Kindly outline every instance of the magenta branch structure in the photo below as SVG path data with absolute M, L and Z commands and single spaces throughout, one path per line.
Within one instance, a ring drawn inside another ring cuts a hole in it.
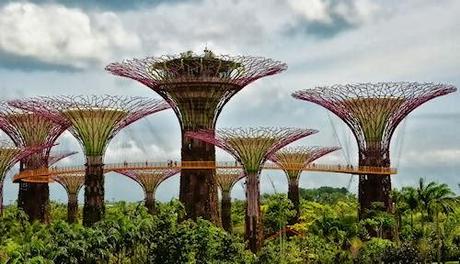
M 78 153 L 77 151 L 65 151 L 63 152 L 51 153 L 48 160 L 48 165 L 50 166 L 54 165 L 60 161 L 65 159 Z
M 85 173 L 76 172 L 78 173 L 73 173 L 63 174 L 52 176 L 52 180 L 60 184 L 66 191 L 68 196 L 67 219 L 69 223 L 78 223 L 78 194 L 81 189 L 84 185 L 85 181 Z
M 216 172 L 216 179 L 221 191 L 221 218 L 222 226 L 227 232 L 231 233 L 233 228 L 232 224 L 231 211 L 231 191 L 233 187 L 237 182 L 243 178 L 245 174 L 242 170 L 238 169 L 217 169 Z
M 263 231 L 260 213 L 260 192 L 259 179 L 262 166 L 270 156 L 283 147 L 297 140 L 319 132 L 316 130 L 309 129 L 261 127 L 259 128 L 240 128 L 218 129 L 216 133 L 213 131 L 205 130 L 194 132 L 188 132 L 185 136 L 212 144 L 226 151 L 234 157 L 238 162 L 242 164 L 246 179 L 246 196 L 247 200 L 245 224 L 245 234 L 250 251 L 257 252 L 260 248 L 263 241 Z
M 125 176 L 133 180 L 139 184 L 143 188 L 145 197 L 144 202 L 145 202 L 145 206 L 151 215 L 155 214 L 156 210 L 156 205 L 155 194 L 158 187 L 162 182 L 166 180 L 180 172 L 180 169 L 172 168 L 170 169 L 163 169 L 141 170 L 117 170 L 116 172 Z
M 49 166 L 50 150 L 57 139 L 69 126 L 56 123 L 41 115 L 15 108 L 9 105 L 5 101 L 0 104 L 0 127 L 18 148 L 24 148 L 41 145 L 48 145 L 49 147 L 45 148 L 41 151 L 32 155 L 21 161 L 20 170 L 31 170 Z M 50 222 L 49 215 L 49 187 L 47 182 L 39 183 L 30 183 L 19 180 L 18 205 L 28 216 L 30 221 L 38 220 L 44 223 Z
M 5 177 L 7 172 L 13 165 L 29 156 L 33 155 L 51 147 L 50 145 L 37 145 L 25 147 L 17 147 L 10 142 L 2 140 L 0 143 L 0 213 L 4 212 L 3 211 L 3 188 Z
M 86 157 L 85 192 L 85 200 L 83 212 L 83 225 L 90 226 L 101 220 L 105 212 L 104 189 L 104 168 L 103 160 L 107 146 L 114 137 L 120 130 L 134 122 L 148 115 L 170 108 L 169 104 L 162 100 L 139 97 L 106 96 L 75 96 L 43 97 L 10 101 L 11 105 L 37 114 L 64 126 L 68 126 L 69 130 L 80 143 Z
M 341 85 L 336 85 L 298 91 L 291 95 L 296 98 L 317 104 L 331 111 L 346 123 L 353 133 L 357 141 L 359 152 L 359 166 L 390 167 L 390 142 L 395 129 L 406 116 L 420 105 L 434 98 L 448 94 L 456 91 L 455 86 L 444 84 L 406 82 L 381 82 L 379 83 L 365 83 Z M 366 218 L 368 212 L 378 204 L 382 204 L 385 210 L 390 211 L 391 207 L 390 193 L 391 189 L 391 180 L 389 175 L 359 175 L 359 200 L 360 204 L 359 215 L 361 219 Z
M 288 198 L 293 204 L 297 214 L 292 219 L 288 220 L 290 224 L 294 224 L 298 222 L 300 215 L 300 206 L 299 183 L 299 179 L 304 169 L 309 165 L 318 159 L 330 153 L 342 149 L 339 147 L 331 147 L 309 146 L 296 146 L 292 147 L 288 147 L 281 149 L 271 156 L 270 160 L 277 164 L 286 174 L 288 182 Z
M 196 54 L 190 51 L 176 55 L 127 60 L 120 63 L 112 63 L 105 68 L 113 74 L 133 79 L 147 86 L 168 101 L 175 112 L 181 126 L 182 138 L 181 161 L 215 161 L 215 149 L 213 145 L 188 138 L 184 136 L 187 132 L 192 132 L 204 129 L 214 131 L 217 119 L 224 106 L 235 94 L 254 81 L 263 77 L 280 73 L 286 69 L 287 65 L 278 61 L 259 57 L 217 55 L 206 49 L 203 54 Z M 221 221 L 218 214 L 217 184 L 214 178 L 215 170 L 189 170 L 183 169 L 181 173 L 180 186 L 180 201 L 184 204 L 188 218 L 195 219 L 200 216 L 217 224 Z

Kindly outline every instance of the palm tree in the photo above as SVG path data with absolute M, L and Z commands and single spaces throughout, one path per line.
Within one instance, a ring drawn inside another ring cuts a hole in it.
M 420 207 L 420 202 L 418 198 L 418 194 L 416 189 L 412 187 L 403 187 L 401 191 L 401 199 L 405 205 L 410 214 L 410 219 L 411 233 L 413 233 L 414 224 L 413 215 L 414 217 L 414 212 L 418 210 Z M 423 217 L 423 212 L 422 214 L 422 219 Z
M 435 182 L 431 182 L 426 186 L 422 177 L 419 181 L 419 187 L 417 190 L 418 198 L 424 211 L 425 211 L 428 219 L 434 220 L 436 229 L 436 235 L 438 242 L 438 254 L 437 252 L 438 264 L 441 260 L 441 249 L 443 242 L 440 224 L 440 213 L 444 214 L 448 214 L 454 211 L 455 207 L 460 203 L 460 199 L 457 197 L 455 195 L 447 184 L 439 184 Z M 422 214 L 422 220 L 423 218 L 423 212 Z

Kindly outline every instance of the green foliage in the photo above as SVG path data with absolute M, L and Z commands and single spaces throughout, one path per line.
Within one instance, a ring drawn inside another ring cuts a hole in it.
M 8 206 L 0 223 L 0 263 L 156 263 L 320 263 L 430 263 L 434 261 L 457 261 L 460 257 L 460 206 L 448 187 L 442 184 L 421 182 L 417 188 L 408 187 L 393 191 L 394 213 L 381 211 L 381 204 L 376 203 L 367 214 L 371 217 L 359 222 L 357 215 L 358 204 L 356 198 L 345 190 L 333 188 L 321 188 L 305 191 L 311 198 L 301 200 L 301 210 L 300 223 L 289 227 L 297 232 L 288 232 L 268 238 L 257 256 L 246 250 L 243 242 L 245 201 L 234 201 L 232 205 L 232 219 L 234 226 L 234 234 L 230 234 L 204 220 L 180 222 L 184 215 L 184 207 L 176 200 L 158 206 L 156 215 L 151 217 L 143 205 L 123 202 L 108 204 L 105 219 L 92 228 L 86 228 L 79 224 L 66 224 L 66 205 L 51 203 L 52 223 L 48 226 L 37 223 L 29 223 L 25 214 L 17 210 L 15 206 Z M 263 195 L 262 204 L 262 214 L 266 234 L 271 234 L 286 226 L 288 220 L 295 212 L 285 194 Z M 391 235 L 382 230 L 393 230 Z M 393 237 L 392 241 L 383 238 Z
M 287 225 L 289 219 L 293 217 L 296 213 L 292 202 L 288 199 L 286 194 L 275 194 L 269 196 L 262 201 L 263 205 L 264 225 L 265 230 L 264 231 L 265 234 L 268 235 L 272 234 L 283 228 Z
M 116 204 L 108 208 L 107 218 L 92 228 L 86 228 L 79 224 L 71 225 L 59 220 L 53 222 L 49 227 L 38 223 L 29 224 L 24 214 L 14 209 L 8 210 L 0 224 L 0 229 L 3 234 L 0 238 L 0 263 L 7 263 L 246 263 L 251 260 L 251 254 L 244 249 L 244 243 L 239 239 L 228 234 L 219 228 L 204 220 L 199 220 L 195 223 L 190 221 L 178 223 L 178 218 L 183 214 L 183 209 L 178 202 L 174 201 L 165 205 L 160 205 L 159 212 L 155 217 L 151 217 L 142 206 L 123 203 Z

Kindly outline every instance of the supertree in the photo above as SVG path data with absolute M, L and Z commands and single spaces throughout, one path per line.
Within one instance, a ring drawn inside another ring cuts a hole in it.
M 156 210 L 155 192 L 160 184 L 167 179 L 175 175 L 180 172 L 180 169 L 172 168 L 170 169 L 163 169 L 141 170 L 116 170 L 115 172 L 119 173 L 135 181 L 143 188 L 145 197 L 145 206 L 150 214 L 154 214 Z
M 85 173 L 77 173 L 61 174 L 52 176 L 50 180 L 55 181 L 61 185 L 66 191 L 68 196 L 67 221 L 70 223 L 76 223 L 78 220 L 78 194 L 84 184 L 85 180 Z
M 40 115 L 14 108 L 4 102 L 0 104 L 0 129 L 6 133 L 17 147 L 22 148 L 39 145 L 48 145 L 49 147 L 21 161 L 20 170 L 30 170 L 49 166 L 50 152 L 53 144 L 62 133 L 66 130 L 68 126 L 56 123 Z M 38 220 L 45 223 L 49 222 L 49 187 L 47 182 L 41 182 L 31 183 L 19 181 L 18 205 L 28 216 L 30 221 Z
M 233 187 L 238 181 L 244 177 L 243 171 L 239 169 L 217 169 L 216 172 L 216 176 L 217 182 L 220 188 L 222 197 L 221 200 L 221 217 L 222 227 L 228 232 L 232 232 L 231 204 L 231 191 Z
M 327 154 L 340 149 L 339 147 L 324 147 L 314 146 L 310 147 L 304 146 L 297 146 L 293 147 L 287 147 L 280 150 L 270 157 L 270 160 L 277 164 L 286 174 L 288 182 L 288 198 L 293 204 L 297 214 L 290 220 L 290 224 L 297 223 L 300 216 L 300 208 L 299 185 L 299 179 L 302 172 L 305 168 L 307 166 L 316 160 Z
M 0 143 L 0 212 L 4 211 L 3 210 L 3 186 L 6 173 L 11 167 L 19 161 L 27 157 L 50 147 L 50 145 L 37 145 L 25 147 L 17 147 L 8 141 L 2 140 Z
M 138 97 L 122 97 L 105 95 L 107 96 L 76 96 L 42 97 L 23 100 L 16 100 L 10 101 L 10 104 L 18 108 L 33 112 L 65 126 L 69 126 L 69 130 L 80 143 L 86 156 L 85 189 L 85 200 L 83 212 L 83 225 L 90 226 L 102 219 L 105 211 L 104 190 L 104 169 L 103 158 L 107 147 L 109 143 L 118 132 L 123 128 L 143 117 L 169 108 L 169 106 L 165 101 Z
M 346 123 L 352 131 L 357 141 L 359 152 L 359 166 L 390 167 L 390 142 L 395 129 L 406 116 L 420 105 L 436 97 L 448 94 L 457 90 L 451 85 L 427 83 L 405 82 L 382 82 L 380 83 L 366 83 L 342 85 L 335 85 L 328 87 L 317 87 L 313 89 L 298 91 L 293 93 L 293 97 L 299 99 L 315 103 L 331 111 Z M 366 218 L 371 208 L 375 207 L 376 203 L 383 204 L 386 211 L 391 208 L 390 194 L 391 188 L 391 180 L 389 175 L 359 175 L 359 201 L 360 205 L 359 214 L 361 219 Z
M 214 131 L 205 130 L 194 132 L 188 132 L 185 136 L 210 143 L 228 152 L 242 165 L 246 179 L 246 198 L 247 200 L 245 222 L 245 236 L 249 243 L 249 248 L 254 252 L 258 251 L 262 245 L 263 235 L 262 223 L 260 217 L 260 197 L 259 180 L 261 169 L 266 160 L 278 150 L 294 141 L 318 132 L 317 130 L 288 128 L 276 128 L 263 127 L 259 128 L 247 128 L 219 129 L 215 134 Z
M 218 117 L 226 103 L 238 92 L 252 82 L 260 78 L 282 72 L 287 68 L 287 64 L 260 57 L 216 55 L 206 49 L 203 55 L 197 55 L 190 51 L 173 56 L 149 57 L 142 59 L 134 59 L 108 65 L 105 69 L 114 74 L 136 80 L 152 89 L 170 103 L 178 118 L 181 127 L 182 139 L 181 157 L 182 161 L 215 161 L 215 149 L 213 145 L 190 139 L 184 136 L 186 132 L 204 129 L 213 131 Z M 217 190 L 217 184 L 214 178 L 215 170 L 189 170 L 185 169 L 181 171 L 180 186 L 180 201 L 184 204 L 188 218 L 202 217 L 215 223 L 219 223 Z

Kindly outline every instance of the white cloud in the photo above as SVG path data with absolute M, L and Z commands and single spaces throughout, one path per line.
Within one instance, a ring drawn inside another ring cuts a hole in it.
M 116 14 L 108 12 L 88 14 L 79 9 L 67 8 L 63 6 L 54 4 L 44 5 L 38 5 L 30 3 L 10 3 L 0 8 L 0 51 L 13 55 L 28 57 L 47 63 L 84 68 L 90 63 L 105 61 L 116 51 L 127 51 L 139 49 L 140 43 L 139 39 L 136 35 L 126 31 Z

